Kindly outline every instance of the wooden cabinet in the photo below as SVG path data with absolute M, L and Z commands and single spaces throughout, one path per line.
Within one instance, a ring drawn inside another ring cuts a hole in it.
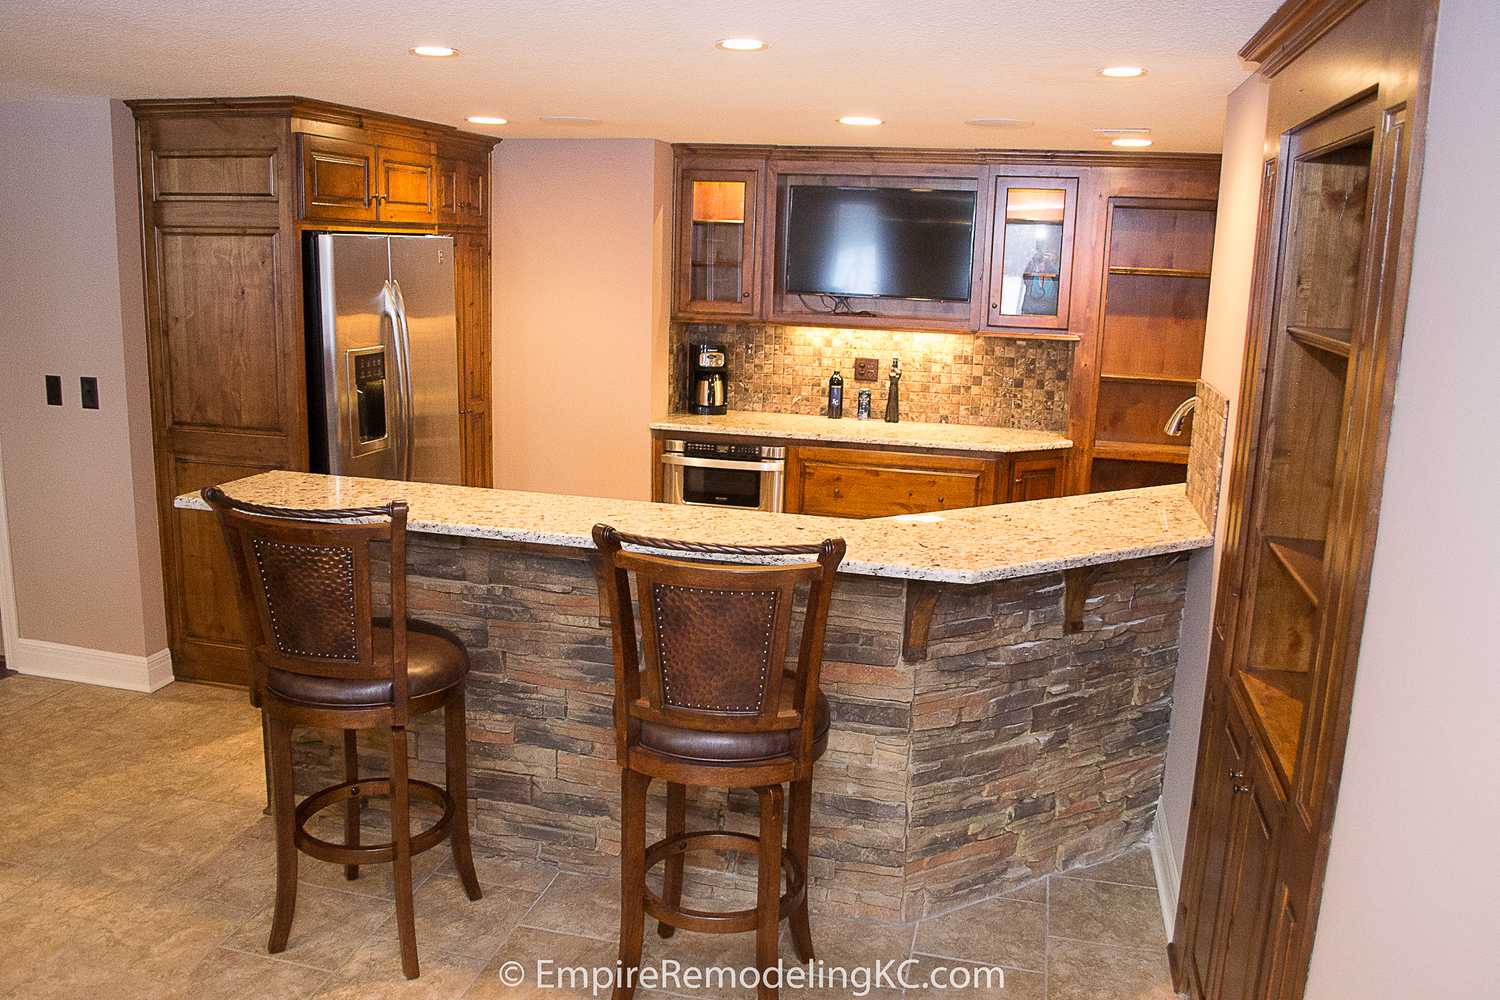
M 760 208 L 762 169 L 757 166 L 726 166 L 722 168 L 684 167 L 678 170 L 676 213 L 677 229 L 676 310 L 679 314 L 710 318 L 753 317 L 760 314 Z
M 1049 499 L 1063 495 L 1067 458 L 1065 453 L 1050 452 L 1032 456 L 1023 454 L 1011 457 L 1008 462 L 1009 480 L 1005 493 L 1006 500 L 1011 502 Z
M 996 503 L 996 461 L 992 458 L 953 456 L 901 451 L 879 451 L 850 448 L 797 448 L 788 456 L 786 509 L 790 512 L 841 517 L 866 518 L 957 509 Z
M 435 175 L 437 219 L 439 225 L 463 226 L 486 226 L 488 219 L 488 202 L 487 198 L 489 161 L 487 156 L 477 159 L 441 155 L 437 158 Z
M 1376 534 L 1385 450 L 1394 397 L 1411 259 L 1406 239 L 1414 220 L 1435 4 L 1377 0 L 1353 4 L 1313 0 L 1284 6 L 1242 52 L 1270 78 L 1266 148 L 1254 287 L 1220 579 L 1211 646 L 1204 727 L 1172 953 L 1177 987 L 1198 1000 L 1299 1000 L 1305 988 L 1343 759 Z M 1224 798 L 1224 762 L 1245 776 Z
M 1024 177 L 1001 175 L 994 182 L 990 252 L 985 301 L 985 327 L 1002 328 L 1064 330 L 1068 329 L 1079 180 L 1075 177 Z
M 172 508 L 174 496 L 273 469 L 306 469 L 309 461 L 301 235 L 314 229 L 453 232 L 458 260 L 455 279 L 460 345 L 463 468 L 468 482 L 487 486 L 490 478 L 489 236 L 482 206 L 491 139 L 300 98 L 131 101 L 137 119 L 142 204 L 148 347 L 156 479 L 170 645 L 177 678 L 244 684 L 248 662 L 222 540 L 210 516 Z M 448 149 L 459 173 L 450 215 L 443 212 L 437 146 Z

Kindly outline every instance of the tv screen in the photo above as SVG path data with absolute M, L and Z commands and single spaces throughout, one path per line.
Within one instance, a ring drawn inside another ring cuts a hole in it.
M 973 237 L 976 194 L 971 191 L 900 188 L 858 188 L 794 185 L 789 189 L 785 241 L 783 288 L 787 293 L 967 301 L 970 296 Z

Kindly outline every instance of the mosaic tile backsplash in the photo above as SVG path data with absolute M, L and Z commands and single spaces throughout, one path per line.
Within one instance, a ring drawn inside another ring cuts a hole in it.
M 853 417 L 858 389 L 870 388 L 875 418 L 883 414 L 890 358 L 901 358 L 901 420 L 1066 432 L 1068 421 L 1068 390 L 1073 344 L 1065 341 L 1039 341 L 903 331 L 832 329 L 753 324 L 677 324 L 671 326 L 671 408 L 675 413 L 684 410 L 690 345 L 704 341 L 723 344 L 728 355 L 730 410 L 819 415 L 826 411 L 827 383 L 834 370 L 841 372 L 845 382 L 845 416 Z M 879 360 L 878 382 L 855 382 L 854 358 L 870 356 Z
M 1207 525 L 1212 528 L 1216 522 L 1225 456 L 1229 402 L 1228 397 L 1206 381 L 1199 379 L 1196 392 L 1199 402 L 1192 416 L 1191 440 L 1186 485 L 1187 496 Z

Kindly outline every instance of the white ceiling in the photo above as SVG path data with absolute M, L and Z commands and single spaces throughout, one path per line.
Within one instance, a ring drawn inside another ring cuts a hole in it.
M 501 114 L 513 124 L 488 131 L 501 136 L 649 137 L 672 141 L 1085 149 L 1108 148 L 1094 128 L 1151 127 L 1158 150 L 1218 151 L 1224 99 L 1250 72 L 1235 52 L 1279 4 L 1276 0 L 774 0 L 732 3 L 718 0 L 546 0 L 526 3 L 447 0 L 250 0 L 185 3 L 180 0 L 0 0 L 5 30 L 0 36 L 0 86 L 7 97 L 106 95 L 120 98 L 296 94 L 454 124 L 471 114 Z M 726 53 L 712 47 L 717 38 L 744 35 L 764 38 L 773 46 L 761 53 Z M 1099 67 L 1120 64 L 1145 65 L 1151 73 L 1141 80 L 1112 81 L 1097 76 Z M 418 59 L 406 51 L 422 42 L 455 46 L 462 54 L 451 60 Z M 975 116 L 1034 120 L 1032 127 L 1002 130 L 964 125 Z M 875 114 L 888 122 L 879 128 L 850 128 L 833 122 L 843 114 Z M 538 122 L 549 114 L 589 115 L 603 122 L 586 128 Z

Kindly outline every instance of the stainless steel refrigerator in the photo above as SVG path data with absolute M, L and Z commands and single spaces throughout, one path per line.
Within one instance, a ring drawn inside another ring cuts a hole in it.
M 335 474 L 434 483 L 461 483 L 460 409 L 453 242 L 451 237 L 321 233 L 308 236 L 305 257 L 307 282 L 309 418 L 312 469 Z

